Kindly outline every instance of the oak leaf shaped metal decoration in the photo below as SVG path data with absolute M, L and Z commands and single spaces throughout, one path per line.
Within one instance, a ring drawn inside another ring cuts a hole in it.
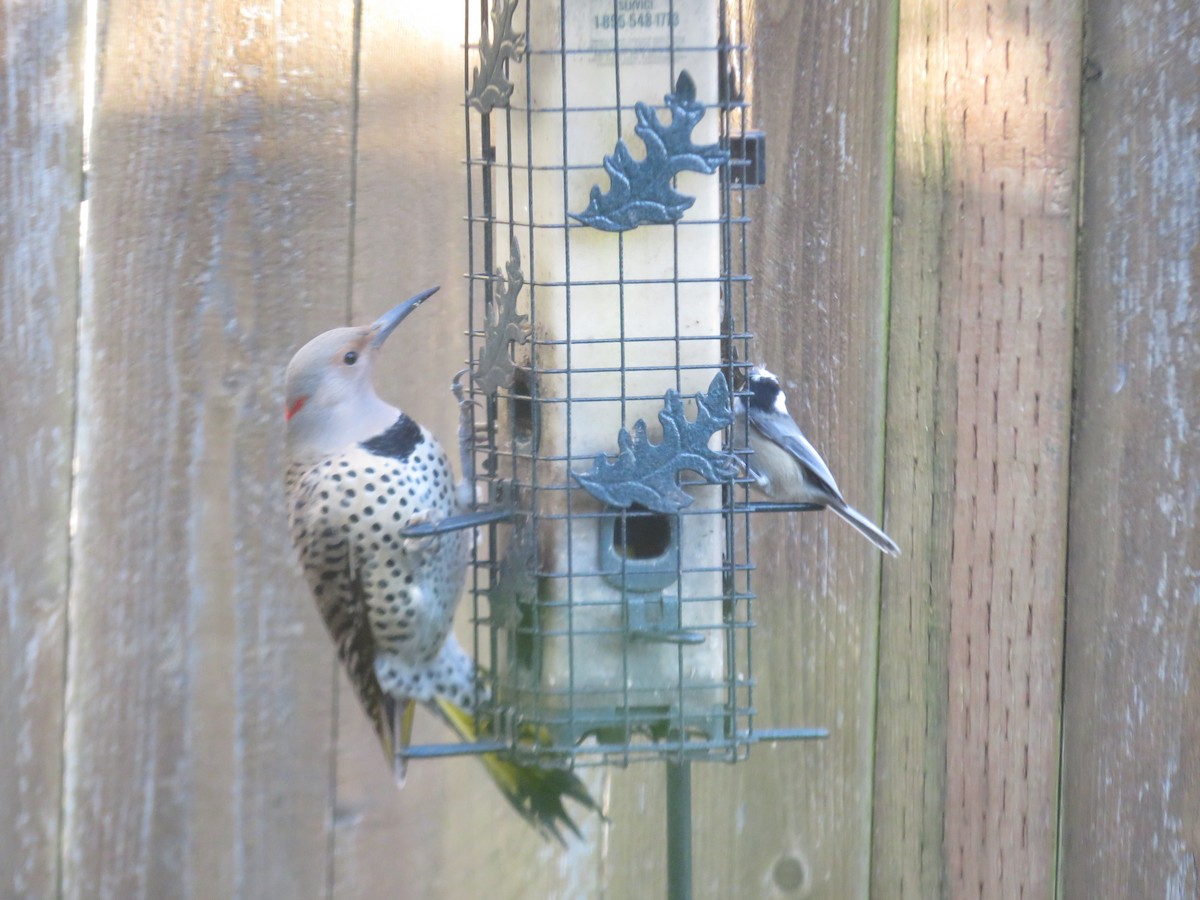
M 711 175 L 729 159 L 729 153 L 718 144 L 696 146 L 690 134 L 705 112 L 704 105 L 695 99 L 696 89 L 692 77 L 685 70 L 680 72 L 674 91 L 663 98 L 672 116 L 670 125 L 661 124 L 654 109 L 640 101 L 635 106 L 636 121 L 635 131 L 646 147 L 645 160 L 635 160 L 623 140 L 618 140 L 613 154 L 604 157 L 604 167 L 611 179 L 608 194 L 601 192 L 599 185 L 593 185 L 587 210 L 570 216 L 587 225 L 609 232 L 630 230 L 642 224 L 667 224 L 679 220 L 696 199 L 677 192 L 672 185 L 673 177 L 683 170 Z
M 468 96 L 470 106 L 486 116 L 495 107 L 507 107 L 514 87 L 504 74 L 503 63 L 507 60 L 522 61 L 526 48 L 526 36 L 515 32 L 511 24 L 518 0 L 507 0 L 502 4 L 493 4 L 491 35 L 481 35 L 479 46 L 481 66 L 473 70 L 472 89 Z
M 522 270 L 519 244 L 514 235 L 510 241 L 510 258 L 506 264 L 507 280 L 498 271 L 494 276 L 498 288 L 490 305 L 485 326 L 485 341 L 476 368 L 473 381 L 487 394 L 501 387 L 511 387 L 516 367 L 509 352 L 512 343 L 526 344 L 530 337 L 529 316 L 517 313 L 516 302 L 525 282 Z
M 592 470 L 586 473 L 572 472 L 572 476 L 594 497 L 610 506 L 628 508 L 636 503 L 659 513 L 672 514 L 690 505 L 693 499 L 678 485 L 678 473 L 684 470 L 693 471 L 712 484 L 721 483 L 736 474 L 737 466 L 732 454 L 709 448 L 708 442 L 713 433 L 729 426 L 733 421 L 729 389 L 723 374 L 717 373 L 706 393 L 695 395 L 697 413 L 695 421 L 688 421 L 681 395 L 673 389 L 665 392 L 664 409 L 658 413 L 664 439 L 656 445 L 649 440 L 645 420 L 635 421 L 632 434 L 623 427 L 618 434 L 619 453 L 612 463 L 603 452 L 597 455 Z

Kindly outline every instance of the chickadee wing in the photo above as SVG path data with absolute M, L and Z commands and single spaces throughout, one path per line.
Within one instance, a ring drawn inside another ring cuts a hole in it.
M 748 418 L 752 426 L 766 438 L 791 453 L 832 496 L 841 499 L 841 493 L 829 468 L 814 447 L 803 434 L 793 419 L 788 415 L 772 411 L 759 410 L 750 405 L 748 414 Z

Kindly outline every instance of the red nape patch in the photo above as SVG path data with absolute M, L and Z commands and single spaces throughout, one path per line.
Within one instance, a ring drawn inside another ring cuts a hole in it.
M 304 405 L 309 397 L 301 396 L 293 402 L 291 406 L 286 411 L 284 420 L 289 421 Z

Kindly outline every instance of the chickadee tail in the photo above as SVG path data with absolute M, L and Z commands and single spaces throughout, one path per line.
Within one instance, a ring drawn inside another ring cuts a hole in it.
M 892 539 L 873 523 L 852 507 L 843 503 L 841 504 L 830 504 L 829 508 L 839 515 L 854 527 L 883 552 L 893 556 L 900 556 L 900 548 Z
M 599 808 L 583 783 L 573 772 L 564 769 L 546 768 L 522 764 L 490 752 L 480 757 L 490 777 L 518 814 L 544 836 L 552 836 L 565 846 L 566 842 L 558 827 L 564 826 L 578 838 L 582 834 L 563 806 L 563 798 L 569 797 L 587 808 L 598 812 Z M 435 697 L 436 708 L 462 741 L 473 742 L 478 738 L 474 716 L 442 697 Z

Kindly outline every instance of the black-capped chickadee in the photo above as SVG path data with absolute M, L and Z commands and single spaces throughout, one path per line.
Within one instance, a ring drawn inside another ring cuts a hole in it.
M 753 367 L 747 377 L 748 397 L 735 396 L 734 407 L 738 420 L 735 429 L 735 440 L 740 441 L 747 433 L 751 453 L 748 460 L 749 472 L 759 490 L 773 501 L 784 503 L 812 503 L 827 507 L 847 521 L 885 553 L 898 557 L 900 549 L 891 538 L 845 501 L 827 465 L 788 413 L 784 393 L 776 376 L 762 367 Z M 743 423 L 743 417 L 748 418 L 749 429 Z

